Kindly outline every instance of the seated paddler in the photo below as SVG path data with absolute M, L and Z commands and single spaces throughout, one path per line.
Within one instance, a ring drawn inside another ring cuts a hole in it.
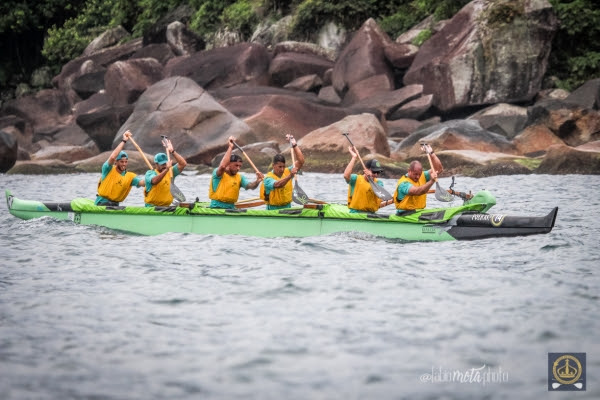
M 98 191 L 95 204 L 102 206 L 118 206 L 120 202 L 124 201 L 130 192 L 132 186 L 139 187 L 144 186 L 144 177 L 127 171 L 128 161 L 128 154 L 123 150 L 124 146 L 132 135 L 128 129 L 123 135 L 123 139 L 116 147 L 102 166 L 102 174 L 98 184 Z
M 173 202 L 174 198 L 171 191 L 171 186 L 173 179 L 181 173 L 188 163 L 174 148 L 170 140 L 166 139 L 162 142 L 165 147 L 165 151 L 171 154 L 172 158 L 167 157 L 167 153 L 157 153 L 154 158 L 155 168 L 146 172 L 145 179 L 145 203 L 146 207 L 159 206 L 170 206 Z M 173 159 L 178 162 L 173 166 Z
M 375 193 L 372 188 L 369 179 L 371 179 L 378 185 L 382 187 L 384 186 L 382 181 L 378 179 L 379 174 L 384 171 L 378 160 L 374 159 L 367 161 L 365 165 L 366 168 L 361 175 L 352 173 L 358 155 L 355 151 L 353 145 L 348 148 L 352 157 L 344 172 L 344 178 L 348 186 L 348 207 L 351 213 L 375 212 L 380 208 L 382 201 Z
M 260 198 L 265 200 L 267 210 L 274 210 L 287 208 L 291 207 L 293 187 L 292 179 L 302 167 L 304 163 L 304 156 L 292 135 L 286 135 L 286 139 L 291 143 L 291 151 L 293 151 L 295 156 L 295 164 L 286 167 L 286 161 L 283 154 L 276 154 L 273 159 L 273 169 L 267 173 L 260 188 Z
M 234 209 L 239 197 L 240 188 L 244 188 L 245 190 L 256 189 L 264 177 L 261 173 L 257 172 L 255 181 L 251 182 L 243 175 L 239 173 L 242 166 L 242 157 L 236 154 L 232 154 L 235 138 L 231 135 L 228 139 L 228 147 L 218 167 L 214 169 L 210 180 L 209 187 L 210 208 Z
M 424 144 L 422 149 L 431 156 L 432 169 L 424 171 L 421 163 L 417 160 L 412 161 L 409 165 L 408 172 L 398 180 L 396 190 L 394 194 L 394 202 L 398 213 L 409 210 L 416 210 L 426 208 L 427 194 L 437 180 L 438 174 L 444 170 L 441 162 L 428 144 Z

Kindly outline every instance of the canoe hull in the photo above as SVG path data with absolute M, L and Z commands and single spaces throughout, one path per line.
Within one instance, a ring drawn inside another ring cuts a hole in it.
M 83 225 L 95 225 L 130 233 L 145 235 L 156 235 L 168 232 L 225 235 L 239 235 L 265 237 L 305 237 L 350 232 L 354 232 L 407 241 L 434 241 L 467 240 L 548 233 L 553 228 L 557 213 L 557 207 L 544 217 L 515 217 L 482 213 L 474 210 L 472 205 L 468 211 L 465 206 L 449 208 L 455 216 L 446 220 L 435 220 L 431 222 L 402 222 L 396 217 L 374 215 L 364 216 L 352 215 L 344 212 L 328 213 L 325 208 L 315 210 L 297 209 L 255 212 L 245 210 L 219 211 L 204 209 L 184 210 L 173 207 L 157 208 L 151 211 L 142 207 L 91 208 L 98 211 L 82 211 L 72 207 L 71 203 L 50 203 L 18 199 L 6 190 L 7 204 L 12 215 L 22 219 L 50 217 Z M 424 212 L 423 217 L 437 218 L 447 211 Z M 475 209 L 487 209 L 488 205 L 475 205 Z

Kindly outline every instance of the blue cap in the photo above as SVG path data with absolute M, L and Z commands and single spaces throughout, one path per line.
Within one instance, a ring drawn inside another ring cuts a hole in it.
M 119 160 L 123 158 L 124 156 L 127 160 L 128 158 L 128 156 L 126 152 L 124 151 L 120 151 L 120 153 L 118 155 L 116 159 Z
M 167 155 L 164 153 L 159 153 L 155 155 L 154 159 L 155 163 L 160 164 L 158 165 L 166 164 L 168 160 Z

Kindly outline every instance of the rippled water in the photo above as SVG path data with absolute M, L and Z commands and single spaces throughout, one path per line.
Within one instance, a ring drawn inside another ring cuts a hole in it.
M 576 398 L 600 398 L 599 294 L 600 178 L 596 176 L 529 176 L 478 178 L 457 177 L 457 190 L 488 189 L 498 197 L 494 212 L 516 215 L 544 215 L 554 206 L 560 206 L 555 229 L 548 235 L 463 242 L 409 243 L 355 234 L 269 240 L 248 237 L 176 234 L 145 237 L 47 219 L 23 221 L 9 215 L 4 201 L 0 206 L 0 399 L 513 399 L 547 398 L 547 352 L 587 352 L 587 390 Z M 61 176 L 0 176 L 0 189 L 11 189 L 17 198 L 62 201 L 75 197 L 93 197 L 99 173 Z M 347 189 L 341 176 L 308 173 L 300 177 L 301 187 L 313 198 L 344 201 Z M 188 196 L 207 200 L 208 175 L 178 177 L 177 184 Z M 448 372 L 463 372 L 480 369 L 491 382 L 480 383 L 448 381 Z M 142 191 L 133 191 L 126 204 L 140 204 Z M 394 180 L 385 180 L 388 190 L 394 187 Z M 258 195 L 256 190 L 244 194 L 245 198 Z M 555 398 L 572 398 L 568 392 Z

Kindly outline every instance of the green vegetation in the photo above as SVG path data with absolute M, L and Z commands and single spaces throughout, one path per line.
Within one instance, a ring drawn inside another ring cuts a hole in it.
M 542 161 L 542 159 L 540 158 L 524 158 L 522 159 L 515 159 L 514 161 L 519 164 L 524 166 L 530 170 L 532 171 L 538 168 Z
M 188 27 L 208 40 L 220 29 L 226 28 L 237 32 L 246 41 L 260 22 L 267 20 L 276 20 L 286 15 L 294 16 L 290 37 L 295 40 L 312 40 L 321 26 L 330 21 L 341 25 L 349 32 L 355 31 L 367 18 L 374 18 L 391 37 L 396 37 L 431 15 L 430 23 L 414 42 L 419 45 L 429 38 L 432 26 L 437 21 L 450 18 L 470 0 L 324 0 L 51 0 L 4 0 L 0 5 L 0 91 L 8 87 L 14 88 L 20 82 L 27 82 L 32 71 L 42 66 L 50 66 L 54 74 L 69 60 L 78 56 L 92 39 L 107 28 L 122 25 L 135 37 L 140 37 L 163 16 L 181 6 L 187 6 L 190 11 Z M 589 79 L 600 77 L 600 13 L 593 0 L 550 0 L 561 23 L 554 41 L 548 73 L 559 87 L 571 90 Z M 503 7 L 496 8 L 495 20 L 501 23 L 509 22 L 519 11 L 516 0 L 503 0 Z
M 600 78 L 600 35 L 600 10 L 597 6 L 597 2 L 592 0 L 549 0 L 555 10 L 560 22 L 560 27 L 554 39 L 552 51 L 550 58 L 550 65 L 547 75 L 558 77 L 557 86 L 570 91 L 590 79 Z
M 432 31 L 429 29 L 424 29 L 413 39 L 412 44 L 417 45 L 415 46 L 420 46 L 427 40 L 432 36 Z

